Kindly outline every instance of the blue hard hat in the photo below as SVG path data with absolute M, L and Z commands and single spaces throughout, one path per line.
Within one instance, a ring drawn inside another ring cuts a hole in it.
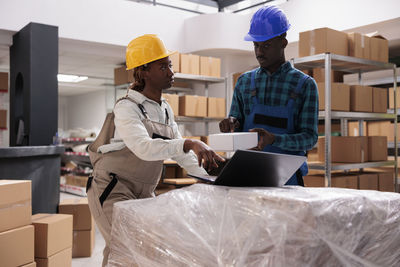
M 250 29 L 248 33 L 244 38 L 245 41 L 249 41 L 262 42 L 270 39 L 280 35 L 288 31 L 291 26 L 285 15 L 281 9 L 275 6 L 265 6 L 256 11 L 251 20 Z

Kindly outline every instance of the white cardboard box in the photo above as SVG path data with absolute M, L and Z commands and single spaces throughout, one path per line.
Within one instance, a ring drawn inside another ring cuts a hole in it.
M 249 149 L 257 146 L 258 140 L 258 134 L 255 132 L 237 132 L 233 133 L 227 133 L 215 134 L 209 135 L 209 146 L 213 149 L 217 151 L 225 151 L 223 152 L 235 151 L 239 149 Z

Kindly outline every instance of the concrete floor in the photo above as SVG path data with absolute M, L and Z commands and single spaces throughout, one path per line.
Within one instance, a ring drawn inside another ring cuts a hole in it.
M 98 230 L 96 225 L 95 240 L 95 246 L 91 257 L 77 258 L 73 258 L 72 261 L 72 267 L 97 267 L 101 266 L 103 257 L 103 250 L 105 243 L 105 242 L 101 234 Z M 60 195 L 60 201 L 67 199 L 82 198 L 79 196 L 67 193 L 61 192 Z

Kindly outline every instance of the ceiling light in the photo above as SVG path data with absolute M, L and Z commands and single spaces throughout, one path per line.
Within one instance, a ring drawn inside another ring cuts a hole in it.
M 69 75 L 65 74 L 58 74 L 57 77 L 58 81 L 61 82 L 77 83 L 85 80 L 89 78 L 86 76 Z

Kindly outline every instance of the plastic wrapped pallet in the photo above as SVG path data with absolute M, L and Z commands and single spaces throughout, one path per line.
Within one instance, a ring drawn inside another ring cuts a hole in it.
M 111 252 L 109 259 L 109 266 L 400 266 L 400 195 L 395 193 L 333 188 L 309 188 L 295 187 L 273 188 L 235 188 L 198 184 L 186 188 L 172 191 L 152 199 L 133 200 L 117 203 L 114 207 Z

